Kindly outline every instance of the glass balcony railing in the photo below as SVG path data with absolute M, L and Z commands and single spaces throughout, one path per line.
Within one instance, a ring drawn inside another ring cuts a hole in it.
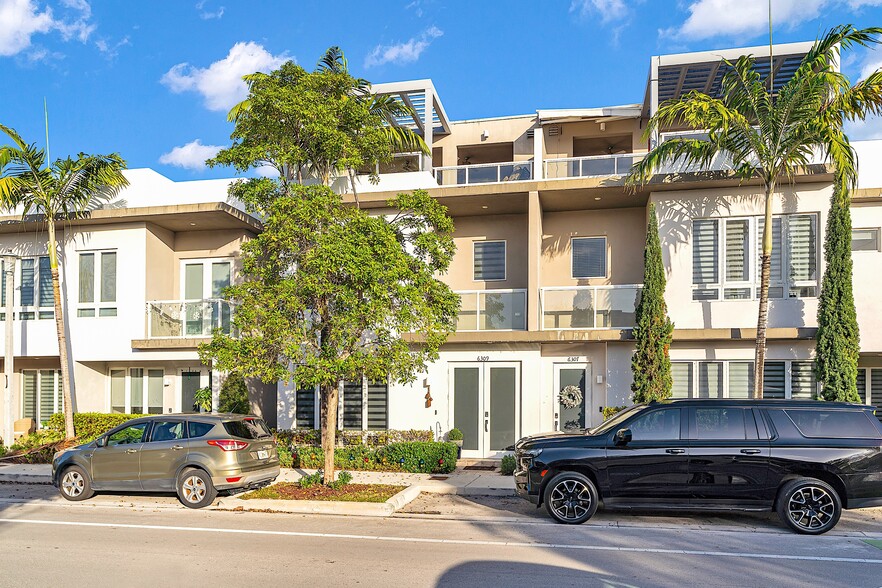
M 572 178 L 579 177 L 598 177 L 620 175 L 626 175 L 634 163 L 642 159 L 643 154 L 620 154 L 549 159 L 544 162 L 546 179 Z
M 616 285 L 614 286 L 587 286 L 542 288 L 540 292 L 540 300 L 543 330 L 568 329 L 616 329 L 633 328 L 635 324 L 635 312 L 643 285 Z
M 151 301 L 147 303 L 147 337 L 153 339 L 203 337 L 210 337 L 217 329 L 226 334 L 233 332 L 232 319 L 235 303 L 220 299 L 202 299 L 204 300 Z
M 526 290 L 501 290 L 461 291 L 457 292 L 461 300 L 460 310 L 457 321 L 457 331 L 526 330 Z
M 434 168 L 434 173 L 437 183 L 442 186 L 478 184 L 528 180 L 533 179 L 533 161 L 524 161 L 522 162 L 508 162 L 457 166 L 439 167 Z

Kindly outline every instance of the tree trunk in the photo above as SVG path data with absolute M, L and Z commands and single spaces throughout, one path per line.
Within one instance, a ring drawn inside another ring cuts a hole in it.
M 54 219 L 47 212 L 48 230 L 48 250 L 54 299 L 54 306 L 56 327 L 58 343 L 63 394 L 63 406 L 65 425 L 65 438 L 69 440 L 75 438 L 75 432 L 73 418 L 72 393 L 69 369 L 69 362 L 60 288 L 59 269 L 57 253 L 57 245 Z
M 347 171 L 351 185 L 352 190 L 355 202 L 356 208 L 360 208 L 359 198 L 356 186 L 356 179 L 354 171 L 352 168 L 347 168 Z
M 761 272 L 759 305 L 756 338 L 754 381 L 753 392 L 753 398 L 763 398 L 763 391 L 764 365 L 766 349 L 766 334 L 768 319 L 768 305 L 772 248 L 772 232 L 773 228 L 772 205 L 772 197 L 774 190 L 774 183 L 767 187 L 765 197 L 765 204 L 764 227 L 762 239 Z
M 339 387 L 338 382 L 332 383 L 322 383 L 321 388 L 321 440 L 324 457 L 324 474 L 323 483 L 327 485 L 334 481 L 334 454 L 339 396 Z

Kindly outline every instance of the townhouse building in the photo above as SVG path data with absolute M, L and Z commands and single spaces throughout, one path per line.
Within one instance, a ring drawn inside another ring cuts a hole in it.
M 340 421 L 344 429 L 431 429 L 440 437 L 454 426 L 464 431 L 464 457 L 494 457 L 524 434 L 598 425 L 604 407 L 630 404 L 634 314 L 641 293 L 648 204 L 655 203 L 667 280 L 666 299 L 675 330 L 671 352 L 675 397 L 745 397 L 751 394 L 757 302 L 759 236 L 763 220 L 762 186 L 733 178 L 723 158 L 702 170 L 670 166 L 642 188 L 627 188 L 623 175 L 656 143 L 694 130 L 672 127 L 645 141 L 643 131 L 659 103 L 694 89 L 717 93 L 726 67 L 720 62 L 746 53 L 768 56 L 768 47 L 652 57 L 642 102 L 608 107 L 543 110 L 517 116 L 451 122 L 430 79 L 377 85 L 373 91 L 391 95 L 414 107 L 415 115 L 397 121 L 423 135 L 432 155 L 401 154 L 379 170 L 379 184 L 357 177 L 360 206 L 381 215 L 389 198 L 404 190 L 425 189 L 447 208 L 454 220 L 457 251 L 445 280 L 462 298 L 456 331 L 442 348 L 439 359 L 411 383 L 358 381 L 342 383 Z M 220 291 L 238 276 L 240 244 L 260 231 L 260 222 L 226 197 L 227 180 L 173 182 L 148 169 L 126 172 L 132 184 L 114 203 L 64 227 L 64 287 L 78 410 L 163 412 L 191 410 L 196 389 L 210 386 L 216 399 L 223 376 L 200 363 L 195 349 L 216 328 L 228 329 L 235 304 L 221 299 Z M 768 398 L 812 398 L 819 393 L 812 367 L 827 211 L 832 190 L 832 170 L 820 156 L 776 196 L 770 312 L 764 394 Z M 59 409 L 59 373 L 50 295 L 45 293 L 46 238 L 11 216 L 0 223 L 0 249 L 17 253 L 15 283 L 15 414 L 40 420 Z M 882 155 L 882 142 L 857 142 L 861 178 L 852 202 L 854 281 L 862 349 L 858 384 L 864 403 L 882 404 L 882 341 L 875 312 L 877 293 L 882 290 L 882 173 L 875 164 Z M 318 390 L 291 385 L 250 383 L 254 410 L 278 428 L 313 428 L 318 422 Z M 775 45 L 773 59 L 757 60 L 761 75 L 774 69 L 776 89 L 789 80 L 811 43 Z M 580 402 L 561 402 L 560 390 L 578 388 Z M 349 193 L 348 182 L 341 177 L 334 188 Z

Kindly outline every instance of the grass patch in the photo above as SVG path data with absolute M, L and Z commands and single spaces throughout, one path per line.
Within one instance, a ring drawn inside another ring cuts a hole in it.
M 870 545 L 879 549 L 882 549 L 882 541 L 878 540 L 873 540 L 865 539 L 864 542 Z
M 404 489 L 406 486 L 367 484 L 348 484 L 338 489 L 320 485 L 303 488 L 297 483 L 282 482 L 242 495 L 242 499 L 310 500 L 327 501 L 364 502 L 382 503 Z

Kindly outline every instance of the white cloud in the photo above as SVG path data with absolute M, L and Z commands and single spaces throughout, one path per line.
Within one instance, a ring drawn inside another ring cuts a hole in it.
M 570 8 L 570 12 L 574 12 L 578 13 L 580 17 L 587 17 L 596 14 L 600 16 L 602 24 L 620 20 L 626 17 L 629 13 L 629 9 L 624 0 L 572 0 Z
M 65 42 L 74 39 L 85 43 L 96 29 L 96 25 L 91 22 L 91 6 L 86 0 L 61 0 L 60 4 L 64 15 L 60 18 L 56 18 L 51 7 L 41 10 L 38 4 L 32 0 L 1 0 L 0 5 L 0 56 L 13 56 L 32 47 L 32 36 L 57 31 Z M 47 50 L 39 48 L 31 53 L 30 60 L 35 55 L 48 54 Z
M 199 68 L 186 63 L 181 63 L 172 67 L 160 80 L 174 93 L 194 91 L 202 95 L 206 106 L 209 110 L 220 111 L 228 110 L 247 96 L 247 87 L 242 76 L 260 71 L 268 71 L 278 68 L 290 58 L 286 54 L 272 55 L 260 45 L 253 42 L 240 42 L 235 44 L 225 58 L 215 62 L 206 68 Z
M 109 60 L 115 59 L 118 55 L 120 48 L 131 44 L 129 36 L 126 36 L 116 43 L 112 43 L 105 39 L 100 39 L 95 42 L 95 44 L 99 51 Z
M 206 169 L 205 161 L 215 156 L 223 147 L 215 145 L 204 145 L 197 139 L 182 146 L 175 147 L 169 152 L 161 155 L 159 159 L 159 163 L 196 171 L 201 171 Z
M 846 4 L 853 10 L 859 9 L 865 6 L 878 6 L 882 5 L 882 0 L 846 0 Z
M 225 6 L 219 6 L 217 10 L 212 11 L 208 9 L 204 9 L 205 5 L 207 4 L 207 0 L 200 0 L 195 6 L 196 10 L 199 11 L 199 15 L 201 19 L 205 20 L 216 19 L 221 19 L 225 11 Z
M 270 165 L 265 165 L 257 167 L 254 171 L 256 175 L 260 177 L 267 178 L 275 178 L 279 177 L 279 173 L 277 169 Z
M 877 140 L 882 139 L 882 118 L 875 117 L 871 117 L 863 121 L 847 121 L 844 126 L 844 131 L 851 141 L 867 140 Z
M 61 0 L 61 4 L 70 10 L 69 12 L 73 14 L 73 18 L 69 19 L 64 19 L 56 21 L 55 26 L 65 41 L 75 38 L 83 43 L 87 42 L 91 35 L 98 26 L 90 22 L 91 16 L 91 8 L 89 3 L 85 0 Z
M 377 45 L 368 55 L 365 60 L 365 67 L 368 68 L 389 63 L 400 65 L 415 62 L 434 40 L 444 34 L 437 26 L 431 26 L 418 37 L 412 38 L 405 42 L 392 45 Z
M 717 37 L 727 37 L 739 39 L 751 38 L 768 31 L 768 4 L 766 0 L 693 0 L 687 8 L 690 14 L 682 25 L 660 31 L 661 36 L 684 40 L 700 40 Z M 773 26 L 779 28 L 792 28 L 804 22 L 818 17 L 822 7 L 832 2 L 828 0 L 776 0 L 772 5 Z

